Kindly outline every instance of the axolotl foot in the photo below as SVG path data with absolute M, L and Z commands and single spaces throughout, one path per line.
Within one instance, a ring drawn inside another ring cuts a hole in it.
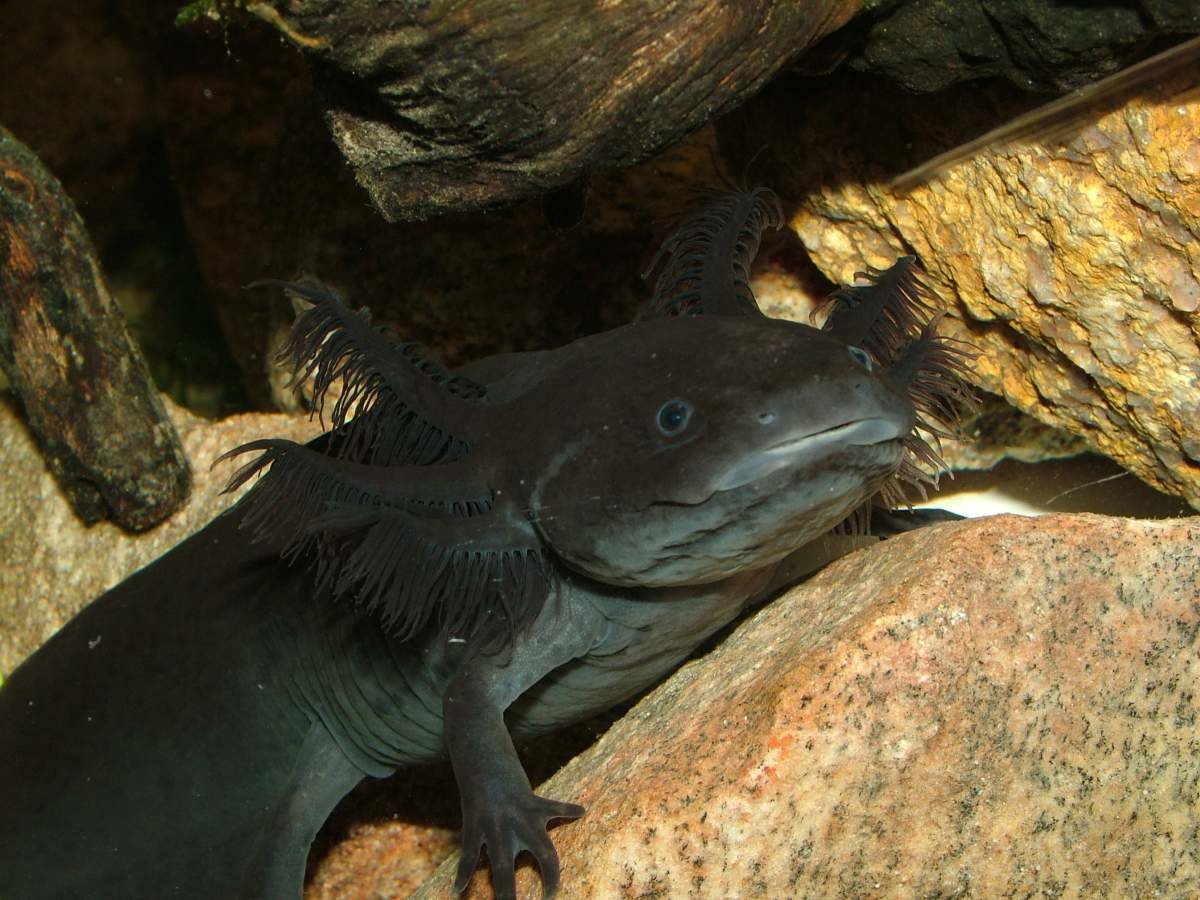
M 554 896 L 558 886 L 560 870 L 557 852 L 547 832 L 549 822 L 556 819 L 577 819 L 585 813 L 585 808 L 577 804 L 549 800 L 530 793 L 524 798 L 506 798 L 507 803 L 479 805 L 464 816 L 461 857 L 454 886 L 455 893 L 461 893 L 465 890 L 476 867 L 483 847 L 487 847 L 493 888 L 496 900 L 515 900 L 515 860 L 520 853 L 528 851 L 539 867 L 545 900 Z

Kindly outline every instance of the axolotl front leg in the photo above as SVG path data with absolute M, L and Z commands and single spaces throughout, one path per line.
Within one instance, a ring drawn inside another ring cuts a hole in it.
M 608 625 L 591 605 L 565 601 L 565 592 L 553 592 L 532 626 L 519 631 L 509 645 L 494 653 L 479 652 L 465 660 L 448 684 L 443 700 L 445 739 L 460 793 L 463 819 L 462 854 L 455 884 L 456 893 L 464 891 L 486 845 L 497 900 L 515 897 L 515 858 L 527 851 L 539 866 L 546 898 L 555 894 L 559 877 L 559 858 L 546 830 L 550 820 L 579 818 L 585 811 L 582 806 L 535 796 L 504 721 L 505 710 L 523 693 L 559 666 L 583 656 L 603 641 Z

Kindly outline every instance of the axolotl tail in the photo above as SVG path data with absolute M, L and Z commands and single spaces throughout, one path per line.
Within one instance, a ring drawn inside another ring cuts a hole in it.
M 225 517 L 93 602 L 9 677 L 0 691 L 0 898 L 299 897 L 308 844 L 334 804 L 363 776 L 340 753 L 320 723 L 313 724 L 288 697 L 266 648 L 278 592 L 295 588 L 274 564 L 267 579 Z M 246 553 L 245 565 L 224 566 L 225 585 L 198 578 L 218 553 L 225 560 Z

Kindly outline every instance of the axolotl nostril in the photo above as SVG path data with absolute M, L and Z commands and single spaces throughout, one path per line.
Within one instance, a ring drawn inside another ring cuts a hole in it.
M 464 851 L 456 885 L 463 890 L 485 846 L 497 897 L 514 896 L 514 858 L 531 853 L 549 896 L 559 883 L 559 863 L 546 824 L 583 815 L 581 806 L 535 796 L 513 748 L 513 736 L 536 736 L 609 707 L 653 684 L 717 630 L 806 567 L 815 542 L 874 502 L 901 500 L 897 483 L 916 480 L 937 457 L 923 435 L 948 427 L 964 397 L 961 353 L 930 327 L 929 299 L 911 258 L 835 294 L 824 329 L 765 317 L 750 292 L 748 274 L 762 228 L 783 222 L 777 198 L 762 188 L 714 197 L 670 237 L 650 312 L 635 323 L 547 351 L 496 356 L 451 372 L 374 328 L 329 289 L 311 280 L 284 286 L 310 303 L 284 352 L 299 377 L 312 378 L 318 404 L 337 385 L 328 434 L 306 446 L 265 438 L 231 452 L 251 455 L 231 484 L 256 483 L 229 512 L 92 603 L 13 673 L 0 691 L 0 897 L 298 897 L 310 843 L 333 807 L 359 780 L 449 755 L 461 791 Z

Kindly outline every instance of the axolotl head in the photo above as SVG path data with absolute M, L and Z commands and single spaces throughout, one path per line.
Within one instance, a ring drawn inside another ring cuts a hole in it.
M 234 488 L 263 475 L 238 505 L 241 522 L 288 561 L 312 560 L 318 586 L 377 610 L 398 636 L 413 635 L 436 619 L 446 635 L 510 634 L 538 614 L 556 562 L 605 583 L 624 586 L 696 585 L 772 564 L 840 523 L 878 493 L 896 497 L 896 482 L 921 478 L 921 465 L 939 461 L 922 435 L 952 421 L 964 396 L 962 353 L 935 334 L 913 259 L 830 296 L 836 307 L 822 329 L 762 316 L 746 293 L 723 305 L 711 290 L 696 303 L 550 351 L 491 358 L 449 373 L 407 345 L 392 343 L 344 305 L 336 293 L 312 281 L 285 285 L 315 305 L 297 323 L 284 355 L 299 377 L 312 377 L 317 402 L 339 381 L 342 391 L 330 405 L 331 431 L 309 447 L 278 439 L 255 440 L 227 454 L 258 453 L 229 482 Z
M 865 351 L 803 324 L 759 316 L 704 316 L 651 319 L 579 343 L 577 355 L 586 372 L 567 364 L 528 398 L 547 411 L 547 426 L 530 449 L 542 460 L 530 500 L 530 512 L 537 528 L 558 558 L 579 572 L 610 584 L 652 586 L 712 582 L 739 571 L 769 564 L 840 523 L 895 474 L 907 455 L 904 440 L 913 430 L 917 416 L 905 386 L 874 365 Z

